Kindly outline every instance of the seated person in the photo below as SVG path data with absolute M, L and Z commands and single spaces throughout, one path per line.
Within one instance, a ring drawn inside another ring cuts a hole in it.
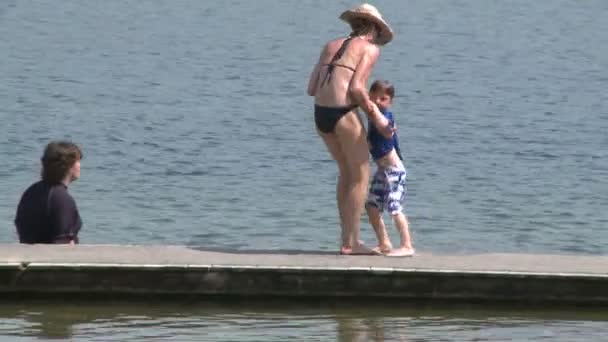
M 68 185 L 80 177 L 80 161 L 82 157 L 81 150 L 73 143 L 61 141 L 48 143 L 41 159 L 42 163 L 41 180 L 31 185 L 23 194 L 17 208 L 15 223 L 20 243 L 31 244 L 78 244 L 78 234 L 82 226 L 82 222 L 74 199 L 68 192 Z

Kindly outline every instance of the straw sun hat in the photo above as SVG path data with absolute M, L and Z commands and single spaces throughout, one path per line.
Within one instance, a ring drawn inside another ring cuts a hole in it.
M 394 35 L 392 29 L 388 24 L 382 17 L 380 13 L 377 8 L 372 5 L 365 3 L 344 12 L 340 15 L 340 19 L 344 20 L 352 26 L 352 21 L 356 19 L 366 19 L 371 21 L 375 24 L 380 28 L 380 32 L 378 33 L 377 44 L 382 45 L 386 44 L 392 40 Z

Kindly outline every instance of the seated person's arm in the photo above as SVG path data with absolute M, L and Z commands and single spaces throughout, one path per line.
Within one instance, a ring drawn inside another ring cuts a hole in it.
M 51 225 L 53 229 L 53 243 L 69 243 L 71 244 L 75 242 L 81 223 L 80 217 L 74 199 L 66 193 L 62 192 L 57 192 L 51 197 L 50 210 Z

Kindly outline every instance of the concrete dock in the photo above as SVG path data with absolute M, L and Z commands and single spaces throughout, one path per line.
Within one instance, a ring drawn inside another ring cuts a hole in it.
M 341 297 L 346 296 L 433 300 L 546 302 L 608 305 L 608 256 L 489 254 L 447 256 L 421 253 L 412 258 L 397 258 L 378 256 L 342 256 L 330 253 L 300 251 L 268 252 L 261 251 L 231 252 L 207 251 L 183 246 L 37 245 L 0 244 L 0 294 L 5 297 L 32 294 L 60 298 L 69 294 L 110 296 L 114 295 L 225 296 Z

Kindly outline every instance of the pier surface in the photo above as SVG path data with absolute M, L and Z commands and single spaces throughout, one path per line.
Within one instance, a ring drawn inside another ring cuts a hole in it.
M 0 296 L 32 293 L 58 297 L 69 294 L 102 295 L 169 295 L 234 296 L 337 297 L 346 296 L 441 300 L 482 301 L 524 301 L 593 304 L 608 305 L 608 256 L 504 254 L 446 255 L 421 254 L 408 258 L 399 258 L 376 256 L 342 256 L 330 253 L 303 251 L 250 251 L 230 252 L 208 251 L 184 246 L 36 245 L 0 244 Z

